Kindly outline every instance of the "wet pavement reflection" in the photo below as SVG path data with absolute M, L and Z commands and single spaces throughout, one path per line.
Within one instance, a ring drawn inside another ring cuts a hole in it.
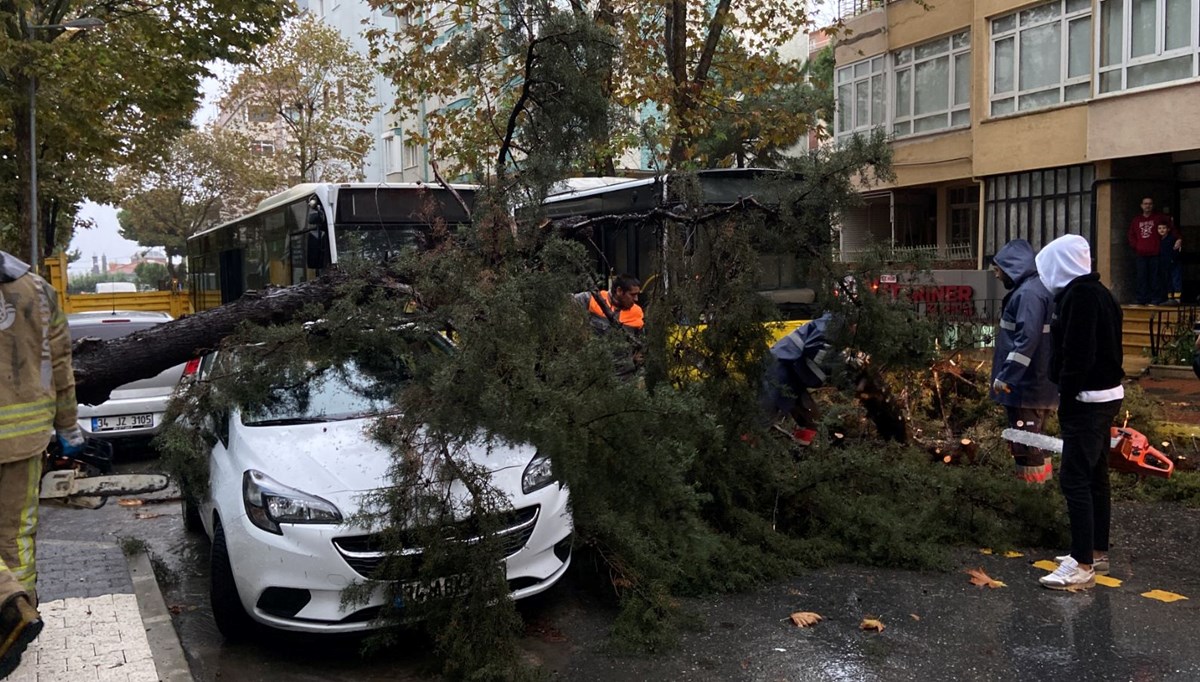
M 1042 550 L 1011 558 L 964 548 L 939 573 L 841 567 L 813 571 L 751 592 L 683 602 L 696 627 L 682 634 L 678 649 L 648 657 L 611 654 L 606 638 L 614 616 L 609 604 L 572 584 L 572 575 L 546 594 L 521 604 L 527 626 L 522 648 L 552 676 L 572 680 L 1008 680 L 1071 677 L 1090 680 L 1200 680 L 1200 649 L 1194 642 L 1200 623 L 1200 573 L 1191 566 L 1200 540 L 1200 511 L 1162 504 L 1118 504 L 1114 511 L 1113 576 L 1124 584 L 1077 593 L 1051 592 L 1036 585 L 1043 571 L 1031 564 L 1054 553 Z M 78 540 L 141 538 L 163 565 L 161 587 L 196 680 L 405 680 L 435 677 L 429 639 L 414 631 L 390 649 L 364 656 L 362 636 L 301 636 L 279 632 L 247 644 L 226 644 L 213 623 L 208 600 L 208 540 L 201 534 L 185 533 L 177 499 L 124 507 L 112 502 L 95 512 L 43 506 L 42 537 Z M 964 569 L 979 567 L 1008 587 L 990 590 L 969 585 Z M 787 620 L 793 611 L 817 611 L 827 619 L 812 628 L 798 629 Z M 1186 595 L 1190 599 L 1167 604 L 1140 595 L 1154 588 Z M 119 466 L 123 470 L 155 470 L 153 457 L 130 457 Z M 879 634 L 858 629 L 862 617 L 878 617 L 886 626 Z

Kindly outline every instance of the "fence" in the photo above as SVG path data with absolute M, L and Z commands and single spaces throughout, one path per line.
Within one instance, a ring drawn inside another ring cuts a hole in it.
M 837 15 L 838 19 L 848 19 L 854 16 L 865 13 L 883 6 L 885 0 L 838 0 L 837 7 Z
M 192 312 L 190 301 L 186 293 L 169 291 L 127 292 L 96 294 L 72 294 L 68 293 L 67 268 L 67 261 L 65 253 L 45 260 L 45 271 L 48 275 L 48 279 L 58 293 L 60 308 L 67 314 L 80 312 L 103 311 L 149 311 L 166 312 L 175 319 Z
M 1169 364 L 1186 364 L 1190 361 L 1195 335 L 1192 331 L 1198 318 L 1198 309 L 1194 306 L 1182 306 L 1151 313 L 1148 323 L 1150 354 L 1154 361 Z M 1179 357 L 1170 357 L 1175 354 Z
M 870 254 L 897 260 L 907 260 L 921 258 L 937 261 L 968 261 L 974 263 L 976 259 L 976 251 L 974 246 L 969 243 L 942 245 L 889 246 L 880 246 L 873 248 L 841 251 L 834 257 L 843 262 L 855 262 Z

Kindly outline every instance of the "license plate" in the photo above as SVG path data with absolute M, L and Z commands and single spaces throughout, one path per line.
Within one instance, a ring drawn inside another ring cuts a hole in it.
M 400 584 L 399 594 L 396 598 L 396 606 L 401 609 L 406 605 L 420 604 L 432 600 L 446 598 L 459 595 L 465 592 L 466 576 L 454 575 L 439 578 L 429 581 L 417 581 Z
M 126 415 L 92 418 L 92 432 L 131 430 L 151 427 L 155 424 L 153 412 L 144 414 Z

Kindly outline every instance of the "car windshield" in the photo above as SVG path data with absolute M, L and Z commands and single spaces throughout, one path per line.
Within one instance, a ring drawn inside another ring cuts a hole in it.
M 261 404 L 244 408 L 240 417 L 245 426 L 270 426 L 338 421 L 394 413 L 397 409 L 394 399 L 402 385 L 409 380 L 414 363 L 433 354 L 447 352 L 447 345 L 431 338 L 408 344 L 406 355 L 389 357 L 380 353 L 364 354 L 362 359 L 352 360 L 338 367 L 322 366 L 311 363 L 282 379 Z

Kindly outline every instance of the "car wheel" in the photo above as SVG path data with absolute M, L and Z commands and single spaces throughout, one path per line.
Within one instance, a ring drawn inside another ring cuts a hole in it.
M 181 498 L 181 504 L 183 519 L 183 524 L 186 531 L 193 533 L 202 533 L 204 529 L 198 505 L 191 498 L 185 496 Z
M 214 519 L 214 532 L 210 554 L 210 598 L 214 619 L 218 629 L 227 640 L 235 641 L 247 639 L 254 633 L 256 626 L 243 607 L 234 579 L 222 526 L 219 519 Z

